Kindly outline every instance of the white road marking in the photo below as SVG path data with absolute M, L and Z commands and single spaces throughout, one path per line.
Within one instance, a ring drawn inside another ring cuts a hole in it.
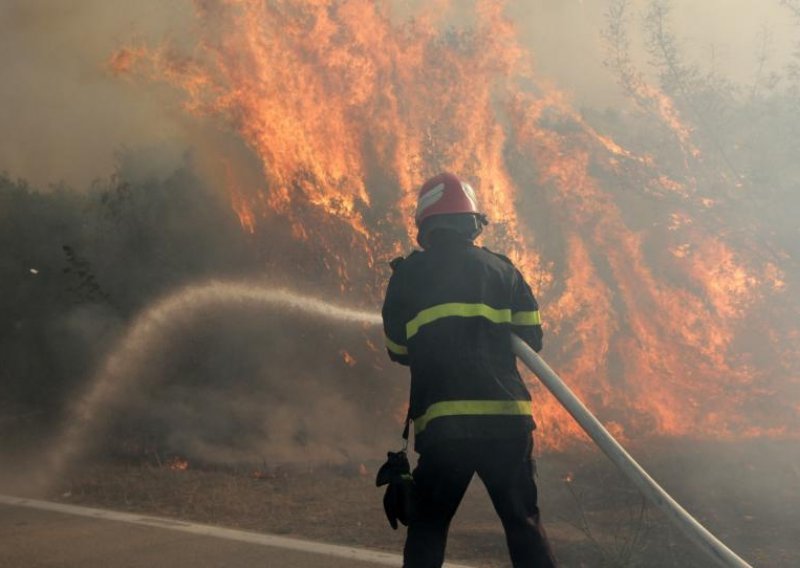
M 53 502 L 2 495 L 0 493 L 0 504 L 30 508 L 60 513 L 121 522 L 189 533 L 266 546 L 337 557 L 389 566 L 402 566 L 402 556 L 370 550 L 285 537 L 274 535 L 244 531 L 194 523 L 181 520 L 141 515 Z M 462 564 L 445 563 L 444 568 L 473 568 Z

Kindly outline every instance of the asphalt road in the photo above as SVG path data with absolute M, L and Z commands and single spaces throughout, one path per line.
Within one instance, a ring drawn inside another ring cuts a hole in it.
M 0 496 L 0 568 L 150 568 L 164 566 L 172 568 L 228 567 L 232 568 L 257 567 L 293 568 L 297 567 L 364 568 L 402 565 L 399 556 L 377 552 L 208 526 L 174 520 Z

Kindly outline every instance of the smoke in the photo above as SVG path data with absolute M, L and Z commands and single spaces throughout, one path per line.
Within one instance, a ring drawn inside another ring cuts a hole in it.
M 710 72 L 714 72 L 749 86 L 759 73 L 781 70 L 789 62 L 798 31 L 779 1 L 739 0 L 711 0 L 700 2 L 689 0 L 672 0 L 670 4 L 672 26 L 691 62 Z M 626 102 L 614 76 L 605 68 L 606 46 L 601 34 L 610 6 L 620 3 L 615 0 L 594 1 L 574 0 L 559 2 L 537 0 L 533 2 L 510 2 L 509 10 L 518 26 L 523 40 L 535 54 L 538 70 L 553 79 L 559 87 L 572 93 L 579 106 L 625 108 Z M 649 59 L 640 25 L 650 5 L 651 0 L 629 0 L 625 2 L 630 18 L 634 61 L 647 72 Z M 759 55 L 765 47 L 766 69 L 760 69 Z
M 398 181 L 370 161 L 365 186 L 382 188 L 352 210 L 333 199 L 329 215 L 298 199 L 294 226 L 280 214 L 264 214 L 264 164 L 243 135 L 236 112 L 208 120 L 185 113 L 183 98 L 165 85 L 109 72 L 109 60 L 122 46 L 175 46 L 175 53 L 191 54 L 198 38 L 214 37 L 198 32 L 192 3 L 85 1 L 77 4 L 8 0 L 0 4 L 0 124 L 0 168 L 41 188 L 62 179 L 72 186 L 40 193 L 0 175 L 0 322 L 0 444 L 5 453 L 48 447 L 55 466 L 88 449 L 165 459 L 176 453 L 196 463 L 339 463 L 379 456 L 397 438 L 407 393 L 405 371 L 386 363 L 379 333 L 257 299 L 257 282 L 298 289 L 339 303 L 381 288 L 389 275 L 384 256 L 405 244 L 400 212 L 386 213 Z M 524 45 L 533 51 L 537 80 L 550 79 L 583 109 L 575 112 L 559 98 L 520 107 L 497 155 L 510 162 L 510 185 L 537 185 L 514 196 L 513 207 L 536 231 L 526 246 L 544 259 L 528 276 L 537 288 L 546 288 L 542 310 L 549 318 L 547 356 L 613 428 L 649 443 L 665 432 L 685 437 L 654 443 L 669 488 L 680 499 L 737 522 L 750 516 L 796 520 L 795 496 L 780 488 L 796 486 L 799 468 L 788 437 L 796 436 L 800 382 L 797 375 L 798 196 L 796 100 L 783 94 L 797 28 L 779 2 L 672 0 L 669 21 L 687 84 L 663 79 L 648 50 L 644 17 L 654 2 L 627 2 L 631 62 L 654 91 L 618 86 L 619 75 L 606 67 L 605 16 L 612 2 L 509 2 L 508 12 Z M 351 229 L 331 222 L 346 214 L 365 219 L 367 228 L 391 245 L 368 259 Z M 576 439 L 568 419 L 536 409 L 541 432 L 553 439 Z M 214 279 L 249 283 L 242 292 L 205 294 L 185 286 Z M 733 439 L 728 446 L 716 440 L 687 454 L 685 434 Z M 475 14 L 461 3 L 441 25 L 459 25 Z M 262 213 L 254 231 L 234 186 Z M 379 136 L 358 138 L 358 144 L 378 153 L 392 124 Z M 313 184 L 303 170 L 290 188 L 300 194 Z M 395 2 L 397 20 L 414 13 L 413 2 Z M 363 310 L 376 310 L 375 294 L 359 296 Z M 633 114 L 631 93 L 653 116 Z M 419 161 L 436 152 L 410 144 Z M 672 97 L 672 107 L 653 95 L 657 86 Z M 469 36 L 455 36 L 452 44 L 469 51 Z M 310 243 L 301 236 L 317 231 L 327 239 Z M 13 462 L 28 477 L 36 465 Z M 652 163 L 663 168 L 663 177 L 652 180 Z
M 65 465 L 99 443 L 108 445 L 107 451 L 179 453 L 191 459 L 214 463 L 342 462 L 374 455 L 391 437 L 386 427 L 394 422 L 385 414 L 393 401 L 391 386 L 369 379 L 379 369 L 370 364 L 375 350 L 363 337 L 375 340 L 373 328 L 381 321 L 375 313 L 342 308 L 316 299 L 268 287 L 231 283 L 211 283 L 183 289 L 149 305 L 131 324 L 71 406 L 65 431 L 52 442 L 48 457 L 48 475 L 59 475 Z M 341 344 L 356 346 L 352 351 L 341 351 Z
M 199 152 L 208 137 L 218 135 L 208 130 L 198 133 L 196 122 L 189 124 L 175 99 L 167 92 L 118 78 L 107 70 L 110 56 L 123 45 L 168 43 L 179 47 L 190 41 L 195 24 L 192 2 L 135 2 L 88 0 L 77 3 L 55 3 L 44 0 L 5 0 L 0 7 L 0 120 L 6 133 L 0 141 L 0 169 L 42 187 L 61 181 L 77 189 L 85 188 L 93 179 L 106 177 L 115 170 L 115 153 L 121 148 L 156 148 L 146 168 L 158 174 L 168 174 L 188 148 Z M 534 2 L 509 1 L 507 10 L 517 25 L 521 39 L 534 52 L 538 71 L 572 94 L 580 105 L 624 107 L 624 96 L 603 65 L 604 51 L 600 32 L 609 2 L 538 0 Z M 776 2 L 749 0 L 693 2 L 689 0 L 672 1 L 675 30 L 696 63 L 748 85 L 763 70 L 759 66 L 762 37 L 766 33 L 766 72 L 783 68 L 791 52 L 796 32 L 786 10 Z M 414 2 L 396 2 L 392 5 L 398 19 L 414 12 Z M 634 25 L 641 20 L 647 1 L 630 2 Z M 635 59 L 646 67 L 647 57 L 639 40 Z M 456 25 L 463 17 L 458 8 L 448 20 Z
M 361 150 L 367 140 L 389 139 L 413 153 L 425 138 L 414 133 L 429 123 L 427 100 L 413 77 L 396 91 L 408 99 L 396 114 L 382 113 L 388 105 L 363 98 L 379 81 L 355 89 L 353 80 L 339 84 L 320 114 L 318 100 L 299 100 L 270 115 L 261 104 L 300 76 L 296 93 L 320 77 L 315 60 L 266 82 L 252 80 L 278 65 L 260 68 L 247 43 L 226 43 L 220 39 L 242 14 L 233 9 L 199 4 L 204 19 L 195 21 L 192 4 L 119 6 L 96 1 L 56 11 L 44 3 L 4 3 L 5 53 L 27 53 L 28 59 L 11 62 L 2 94 L 15 100 L 2 106 L 13 126 L 2 157 L 11 173 L 40 180 L 101 177 L 114 162 L 115 182 L 96 185 L 85 199 L 68 192 L 10 200 L 9 206 L 37 211 L 25 229 L 9 230 L 8 241 L 24 252 L 13 266 L 39 292 L 56 290 L 54 304 L 67 299 L 103 304 L 120 321 L 130 318 L 151 299 L 195 279 L 268 273 L 273 281 L 313 283 L 317 290 L 379 291 L 387 273 L 381 257 L 402 251 L 403 233 L 399 210 L 409 204 L 392 193 L 418 175 L 416 160 L 428 168 L 448 161 L 450 148 L 422 148 L 418 157 L 378 144 L 381 159 Z M 463 104 L 458 126 L 480 167 L 497 208 L 499 243 L 531 261 L 526 265 L 564 329 L 598 314 L 621 314 L 620 321 L 598 317 L 592 345 L 567 332 L 559 355 L 582 382 L 599 383 L 593 369 L 607 364 L 609 375 L 658 376 L 664 364 L 680 379 L 693 371 L 745 381 L 751 368 L 766 369 L 783 349 L 780 324 L 793 334 L 792 324 L 771 322 L 770 348 L 751 351 L 736 369 L 725 358 L 730 346 L 745 342 L 741 313 L 766 297 L 777 297 L 787 285 L 783 254 L 796 252 L 796 230 L 788 208 L 776 209 L 771 191 L 790 196 L 786 132 L 768 127 L 792 123 L 756 105 L 743 106 L 765 137 L 756 144 L 749 125 L 738 122 L 720 82 L 699 81 L 692 65 L 704 63 L 696 38 L 699 14 L 686 3 L 674 1 L 669 23 L 686 58 L 678 61 L 700 96 L 685 97 L 686 84 L 663 83 L 674 102 L 656 107 L 657 118 L 678 122 L 657 128 L 625 113 L 586 109 L 591 125 L 556 93 L 539 102 L 534 96 L 510 109 L 515 132 L 497 132 L 498 115 L 479 112 L 490 107 L 490 89 L 454 83 L 448 91 L 478 96 L 479 103 Z M 562 84 L 584 81 L 574 95 L 602 108 L 603 90 L 619 78 L 603 68 L 602 25 L 610 3 L 537 3 L 531 11 L 512 1 L 508 10 L 542 72 Z M 165 46 L 150 49 L 161 75 L 191 92 L 184 100 L 160 83 L 137 82 L 135 73 L 113 76 L 108 65 L 113 53 L 136 53 L 137 46 Z M 452 56 L 470 78 L 469 35 L 429 33 L 422 25 L 416 32 L 428 49 Z M 714 23 L 705 27 L 710 42 L 751 41 L 739 26 L 754 4 L 726 4 L 738 38 L 724 36 L 729 13 L 714 3 Z M 648 66 L 641 21 L 645 13 L 665 2 L 627 3 L 633 65 Z M 677 433 L 686 430 L 666 413 L 674 394 L 658 384 L 649 384 L 664 400 L 650 393 L 643 412 Z M 677 333 L 668 317 L 638 317 L 671 296 L 687 306 L 691 323 Z M 202 103 L 205 97 L 222 103 L 209 121 L 183 112 L 178 105 Z M 486 14 L 460 4 L 438 26 L 458 25 Z M 355 97 L 373 117 L 403 122 L 385 127 L 351 112 Z M 34 327 L 21 324 L 11 344 L 35 344 Z M 62 360 L 60 332 L 47 329 L 45 343 Z M 535 247 L 515 230 L 524 217 L 537 233 Z M 780 397 L 792 387 L 760 378 L 771 396 Z M 495 64 L 482 60 L 477 79 L 494 80 Z M 745 199 L 736 194 L 736 176 L 755 186 Z M 503 188 L 532 183 L 537 190 L 501 195 Z M 625 340 L 641 344 L 639 363 L 620 343 Z M 498 54 L 515 36 L 499 34 L 502 41 L 485 43 Z M 332 169 L 343 175 L 327 187 L 315 186 Z M 75 365 L 39 373 L 79 376 Z M 214 67 L 207 56 L 218 53 L 234 67 Z M 139 144 L 141 137 L 147 150 L 119 151 L 119 144 Z M 54 321 L 71 321 L 75 316 L 60 306 Z M 778 5 L 758 12 L 769 21 L 782 10 Z M 25 375 L 24 361 L 10 350 L 13 367 Z M 639 99 L 654 98 L 646 85 L 635 84 Z M 334 14 L 342 26 L 355 16 L 344 9 Z M 655 363 L 650 353 L 664 349 L 671 360 Z M 194 59 L 191 55 L 198 41 L 210 50 Z M 270 156 L 291 154 L 297 152 L 277 168 Z M 663 172 L 650 171 L 651 155 L 657 155 Z M 30 317 L 10 306 L 12 322 Z M 397 3 L 397 19 L 415 12 Z M 592 127 L 624 144 L 625 149 L 593 132 Z M 361 60 L 373 65 L 373 49 L 366 49 Z M 254 217 L 264 230 L 250 238 Z M 484 25 L 480 41 L 496 40 Z M 445 120 L 433 130 L 452 135 Z M 248 33 L 265 35 L 261 20 Z M 60 172 L 52 160 L 66 160 L 69 167 Z M 605 260 L 589 244 L 603 244 Z M 681 345 L 695 357 L 676 356 Z M 660 81 L 656 73 L 647 70 L 645 80 Z M 116 132 L 132 133 L 130 140 L 118 140 Z M 262 174 L 274 176 L 265 192 Z M 411 67 L 427 78 L 426 65 Z M 299 46 L 289 41 L 283 47 L 290 53 Z M 393 31 L 400 44 L 411 39 Z M 331 146 L 331 135 L 346 133 Z M 372 23 L 383 26 L 382 13 Z M 333 114 L 341 123 L 325 122 Z
M 158 147 L 159 159 L 147 167 L 160 173 L 168 173 L 177 166 L 188 143 L 177 108 L 165 105 L 163 98 L 149 95 L 134 85 L 115 79 L 107 70 L 107 60 L 120 43 L 136 37 L 149 41 L 160 41 L 187 28 L 191 13 L 184 4 L 148 1 L 133 3 L 97 0 L 68 3 L 55 3 L 44 0 L 10 0 L 0 3 L 0 121 L 9 135 L 0 139 L 0 170 L 25 179 L 40 187 L 62 181 L 78 189 L 85 188 L 93 179 L 106 177 L 113 172 L 116 152 L 123 147 Z
M 197 462 L 276 466 L 281 462 L 340 463 L 380 455 L 398 434 L 407 380 L 383 361 L 382 337 L 374 332 L 375 312 L 352 312 L 256 285 L 265 279 L 341 302 L 334 273 L 302 281 L 291 271 L 302 265 L 315 272 L 326 271 L 280 224 L 260 241 L 243 231 L 230 203 L 193 174 L 192 157 L 163 180 L 146 174 L 151 152 L 123 154 L 115 177 L 84 192 L 59 191 L 36 193 L 25 186 L 0 177 L 0 237 L 5 261 L 0 267 L 0 317 L 9 323 L 0 334 L 0 421 L 0 454 L 27 480 L 37 470 L 47 482 L 75 457 L 96 451 L 164 460 L 173 453 Z M 185 288 L 186 284 L 216 278 L 247 280 L 248 284 Z

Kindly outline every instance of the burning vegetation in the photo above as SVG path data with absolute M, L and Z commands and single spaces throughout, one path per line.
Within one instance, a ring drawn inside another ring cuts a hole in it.
M 282 231 L 294 242 L 286 252 L 295 279 L 315 278 L 309 257 L 324 267 L 326 285 L 345 295 L 379 301 L 386 276 L 385 261 L 412 248 L 411 210 L 417 184 L 440 170 L 458 171 L 473 183 L 492 222 L 484 244 L 507 253 L 532 281 L 541 300 L 549 342 L 546 353 L 583 398 L 624 437 L 681 436 L 721 439 L 761 436 L 795 436 L 800 433 L 797 336 L 797 224 L 784 209 L 796 203 L 797 162 L 787 157 L 782 134 L 798 128 L 797 75 L 791 68 L 779 82 L 759 78 L 749 91 L 683 60 L 680 45 L 670 29 L 669 2 L 658 0 L 648 3 L 641 32 L 656 74 L 649 80 L 631 54 L 631 6 L 626 1 L 611 2 L 606 24 L 608 65 L 633 103 L 626 110 L 606 113 L 575 109 L 568 95 L 544 79 L 499 2 L 476 2 L 457 28 L 448 24 L 456 9 L 442 2 L 415 9 L 410 19 L 392 12 L 391 4 L 357 1 L 195 2 L 197 43 L 190 51 L 169 45 L 122 47 L 109 61 L 113 72 L 167 83 L 182 93 L 185 111 L 238 135 L 257 159 L 261 182 L 236 170 L 237 156 L 222 154 L 226 192 L 244 231 L 262 240 Z M 581 435 L 552 399 L 539 395 L 535 410 L 546 446 L 562 447 Z
M 0 334 L 2 414 L 22 431 L 34 424 L 55 425 L 87 386 L 84 382 L 136 314 L 158 297 L 190 283 L 219 278 L 275 283 L 371 310 L 377 309 L 389 274 L 388 260 L 413 248 L 412 212 L 418 183 L 437 172 L 450 169 L 470 179 L 491 221 L 483 244 L 509 255 L 535 287 L 546 327 L 545 356 L 617 436 L 630 441 L 666 436 L 724 440 L 765 437 L 795 439 L 800 431 L 800 362 L 798 316 L 797 136 L 800 130 L 798 57 L 782 70 L 770 66 L 767 39 L 754 59 L 758 70 L 752 84 L 740 84 L 693 61 L 671 29 L 670 2 L 653 0 L 636 13 L 632 2 L 611 0 L 603 30 L 607 66 L 629 101 L 610 110 L 578 105 L 538 70 L 537 61 L 500 2 L 422 3 L 419 8 L 364 0 L 194 2 L 196 18 L 191 40 L 162 44 L 134 42 L 104 55 L 115 79 L 170 105 L 177 93 L 187 123 L 196 129 L 195 149 L 173 173 L 153 175 L 147 165 L 159 160 L 153 151 L 122 151 L 115 177 L 79 193 L 63 186 L 43 193 L 5 175 L 0 178 L 2 314 L 10 324 Z M 144 383 L 107 413 L 136 448 L 185 455 L 191 460 L 262 458 L 277 447 L 357 459 L 316 415 L 334 418 L 361 449 L 384 443 L 405 415 L 405 380 L 389 369 L 380 340 L 370 329 L 340 330 L 283 315 L 268 319 L 245 308 L 187 314 L 139 368 Z M 561 450 L 583 437 L 553 399 L 541 391 L 534 398 L 540 445 Z M 782 2 L 788 19 L 798 16 L 797 2 Z M 314 420 L 305 409 L 313 392 Z
M 396 441 L 407 410 L 407 377 L 387 362 L 380 335 L 367 321 L 376 313 L 390 272 L 387 261 L 414 247 L 413 210 L 418 183 L 443 169 L 468 177 L 492 222 L 482 244 L 510 255 L 535 288 L 546 330 L 544 355 L 616 437 L 628 443 L 648 442 L 635 451 L 678 498 L 760 565 L 797 565 L 797 439 L 800 432 L 800 332 L 798 325 L 800 45 L 786 63 L 774 64 L 768 30 L 755 37 L 752 82 L 734 80 L 702 60 L 672 28 L 671 1 L 610 0 L 602 31 L 607 71 L 617 79 L 625 103 L 576 102 L 541 72 L 542 60 L 512 20 L 515 2 L 374 2 L 363 0 L 196 0 L 194 30 L 169 42 L 136 41 L 101 51 L 108 80 L 163 107 L 178 106 L 193 148 L 168 168 L 159 149 L 120 149 L 115 174 L 80 191 L 61 184 L 42 192 L 0 173 L 0 331 L 0 475 L 60 477 L 59 468 L 4 457 L 47 447 L 41 440 L 67 441 L 61 459 L 100 443 L 102 463 L 63 480 L 65 498 L 116 508 L 164 507 L 165 513 L 204 521 L 247 518 L 254 529 L 385 546 L 381 505 L 365 490 L 384 450 Z M 546 508 L 577 528 L 578 538 L 555 519 L 560 558 L 620 565 L 653 561 L 691 566 L 693 551 L 647 515 L 638 493 L 579 443 L 586 438 L 531 376 L 538 447 L 556 451 L 540 462 Z M 367 317 L 346 323 L 279 304 L 279 288 L 362 309 Z M 505 552 L 474 548 L 484 521 L 462 541 L 461 557 L 489 565 Z M 800 31 L 800 2 L 775 0 L 775 6 Z M 331 522 L 309 522 L 308 502 L 316 503 Z M 609 518 L 631 534 L 627 541 L 609 533 Z M 129 467 L 131 457 L 146 458 L 142 470 Z M 226 489 L 206 500 L 207 487 Z M 288 521 L 286 501 L 297 498 Z

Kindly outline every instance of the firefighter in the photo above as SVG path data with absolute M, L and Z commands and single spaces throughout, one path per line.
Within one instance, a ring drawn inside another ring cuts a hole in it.
M 523 277 L 508 258 L 472 244 L 488 221 L 480 212 L 472 186 L 450 173 L 442 173 L 425 182 L 420 191 L 415 218 L 421 250 L 394 261 L 382 312 L 388 357 L 411 368 L 411 387 L 409 415 L 414 430 L 414 449 L 420 456 L 413 472 L 414 504 L 409 519 L 404 554 L 404 568 L 430 568 L 442 566 L 449 525 L 475 472 L 482 479 L 504 528 L 513 567 L 547 567 L 556 565 L 540 520 L 532 454 L 532 431 L 535 427 L 531 412 L 531 397 L 518 372 L 509 334 L 516 333 L 537 351 L 543 346 L 538 304 Z

